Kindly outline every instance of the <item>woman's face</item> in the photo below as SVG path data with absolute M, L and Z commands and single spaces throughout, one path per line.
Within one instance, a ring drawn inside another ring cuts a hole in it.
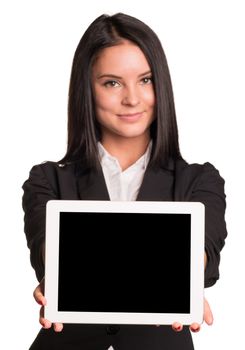
M 120 138 L 137 138 L 141 140 L 149 140 L 150 136 L 150 126 L 154 118 L 154 108 L 155 98 L 151 70 L 147 61 L 143 53 L 140 48 L 131 42 L 125 40 L 118 45 L 103 49 L 100 53 L 95 62 L 92 71 L 92 85 L 95 102 L 97 120 L 101 126 L 102 134 L 102 141 L 118 140 Z

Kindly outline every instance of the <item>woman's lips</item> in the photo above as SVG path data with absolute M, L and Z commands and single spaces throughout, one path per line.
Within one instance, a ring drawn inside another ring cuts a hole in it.
M 126 114 L 118 114 L 117 116 L 122 120 L 129 122 L 134 122 L 139 120 L 142 116 L 143 112 L 138 112 L 140 113 Z

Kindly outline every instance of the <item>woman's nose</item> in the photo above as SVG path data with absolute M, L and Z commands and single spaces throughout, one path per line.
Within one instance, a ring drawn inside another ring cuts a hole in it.
M 139 104 L 140 100 L 137 92 L 137 88 L 135 87 L 129 87 L 125 89 L 124 94 L 122 100 L 122 104 L 126 105 L 135 106 Z

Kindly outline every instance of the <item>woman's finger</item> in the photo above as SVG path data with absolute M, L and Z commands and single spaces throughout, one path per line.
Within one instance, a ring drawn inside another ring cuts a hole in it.
M 190 325 L 189 329 L 193 332 L 195 332 L 195 333 L 200 331 L 201 327 L 201 325 L 197 323 L 194 323 Z
M 207 300 L 206 299 L 205 297 L 204 299 L 204 320 L 208 325 L 212 325 L 213 323 L 213 315 L 209 304 Z
M 61 332 L 63 328 L 63 324 L 61 323 L 54 323 L 54 331 L 57 332 Z
M 50 321 L 44 318 L 44 307 L 42 306 L 40 310 L 40 314 L 39 321 L 43 328 L 47 329 L 51 328 L 52 324 Z M 55 332 L 61 332 L 63 328 L 63 324 L 61 323 L 54 323 L 53 326 Z
M 38 304 L 43 306 L 46 305 L 46 299 L 43 294 L 43 289 L 41 284 L 39 284 L 35 289 L 33 293 L 34 298 Z
M 183 325 L 177 322 L 176 322 L 172 324 L 172 329 L 177 332 L 178 332 L 182 331 L 183 327 Z
M 43 328 L 47 329 L 51 327 L 52 325 L 52 323 L 44 318 L 44 307 L 42 306 L 40 310 L 40 314 L 39 321 Z

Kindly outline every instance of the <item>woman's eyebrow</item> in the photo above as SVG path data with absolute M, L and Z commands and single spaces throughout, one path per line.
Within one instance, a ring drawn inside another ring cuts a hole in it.
M 144 76 L 150 74 L 152 74 L 151 70 L 149 70 L 139 75 L 138 77 Z
M 106 78 L 107 78 L 122 79 L 122 77 L 116 75 L 110 74 L 104 74 L 97 76 L 97 79 Z
M 122 79 L 124 78 L 113 74 L 106 73 L 98 76 L 97 75 L 97 79 L 106 78 L 121 79 Z M 146 75 L 151 74 L 151 70 L 149 70 L 145 72 L 138 75 L 138 77 L 141 77 Z

